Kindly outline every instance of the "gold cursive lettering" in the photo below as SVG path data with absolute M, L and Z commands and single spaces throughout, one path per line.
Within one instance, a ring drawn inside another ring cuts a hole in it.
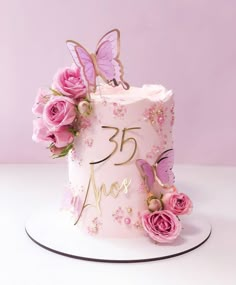
M 88 206 L 95 206 L 99 212 L 100 214 L 101 212 L 101 202 L 102 196 L 106 197 L 110 196 L 114 198 L 117 198 L 121 192 L 122 193 L 127 194 L 131 183 L 131 179 L 124 178 L 122 182 L 121 183 L 115 182 L 111 184 L 109 189 L 108 190 L 105 184 L 106 183 L 102 183 L 100 187 L 97 186 L 94 171 L 94 166 L 92 163 L 90 166 L 90 176 L 83 205 L 79 216 L 75 223 L 75 225 L 77 224 L 81 216 L 84 209 Z M 89 192 L 92 187 L 95 201 L 95 205 L 87 203 L 88 195 Z

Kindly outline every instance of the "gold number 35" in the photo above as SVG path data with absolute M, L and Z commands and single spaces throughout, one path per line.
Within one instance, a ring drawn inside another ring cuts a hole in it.
M 121 163 L 115 163 L 115 165 L 123 165 L 129 162 L 134 156 L 136 152 L 137 148 L 137 142 L 135 138 L 131 137 L 126 138 L 126 134 L 127 132 L 132 130 L 141 129 L 140 127 L 134 127 L 130 128 L 124 128 L 122 131 L 122 135 L 120 147 L 120 152 L 124 151 L 123 150 L 124 145 L 128 142 L 133 142 L 134 146 L 132 153 L 129 158 L 125 161 Z M 109 141 L 114 144 L 114 148 L 112 152 L 107 156 L 105 158 L 95 162 L 91 162 L 90 164 L 96 164 L 101 163 L 105 161 L 115 154 L 119 146 L 119 144 L 115 139 L 119 133 L 119 128 L 107 126 L 102 126 L 102 128 L 107 129 L 111 129 L 115 130 L 115 133 L 110 137 Z

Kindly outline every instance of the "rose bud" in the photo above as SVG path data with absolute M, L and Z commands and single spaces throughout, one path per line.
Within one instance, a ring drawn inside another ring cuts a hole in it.
M 92 107 L 90 103 L 88 101 L 85 100 L 81 101 L 78 105 L 78 109 L 81 115 L 86 116 L 90 115 L 92 111 Z
M 151 199 L 148 203 L 148 209 L 153 212 L 156 211 L 161 210 L 162 208 L 162 204 L 160 200 L 158 199 L 152 198 L 154 199 Z

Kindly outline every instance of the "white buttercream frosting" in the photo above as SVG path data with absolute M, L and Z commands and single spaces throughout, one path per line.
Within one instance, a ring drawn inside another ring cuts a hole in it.
M 109 85 L 105 84 L 103 84 L 99 86 L 98 85 L 96 93 L 91 95 L 92 100 L 99 101 L 105 100 L 109 102 L 110 101 L 114 101 L 118 103 L 122 102 L 124 104 L 128 104 L 139 101 L 144 99 L 148 99 L 151 101 L 155 102 L 160 100 L 162 101 L 166 101 L 172 96 L 172 92 L 171 90 L 167 90 L 164 86 L 160 85 L 144 85 L 141 87 L 130 87 L 130 89 L 126 90 L 121 86 L 113 87 Z

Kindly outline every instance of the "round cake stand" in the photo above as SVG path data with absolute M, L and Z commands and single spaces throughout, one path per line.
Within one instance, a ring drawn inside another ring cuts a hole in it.
M 181 218 L 183 228 L 180 236 L 172 244 L 156 244 L 146 236 L 128 239 L 108 238 L 98 238 L 95 236 L 85 235 L 78 231 L 78 228 L 63 220 L 61 214 L 54 209 L 43 209 L 33 214 L 27 222 L 25 228 L 28 235 L 35 243 L 50 251 L 70 257 L 75 258 L 92 261 L 111 262 L 138 262 L 151 261 L 174 257 L 186 253 L 195 249 L 202 245 L 209 237 L 211 233 L 211 226 L 204 218 L 197 216 L 192 216 Z

